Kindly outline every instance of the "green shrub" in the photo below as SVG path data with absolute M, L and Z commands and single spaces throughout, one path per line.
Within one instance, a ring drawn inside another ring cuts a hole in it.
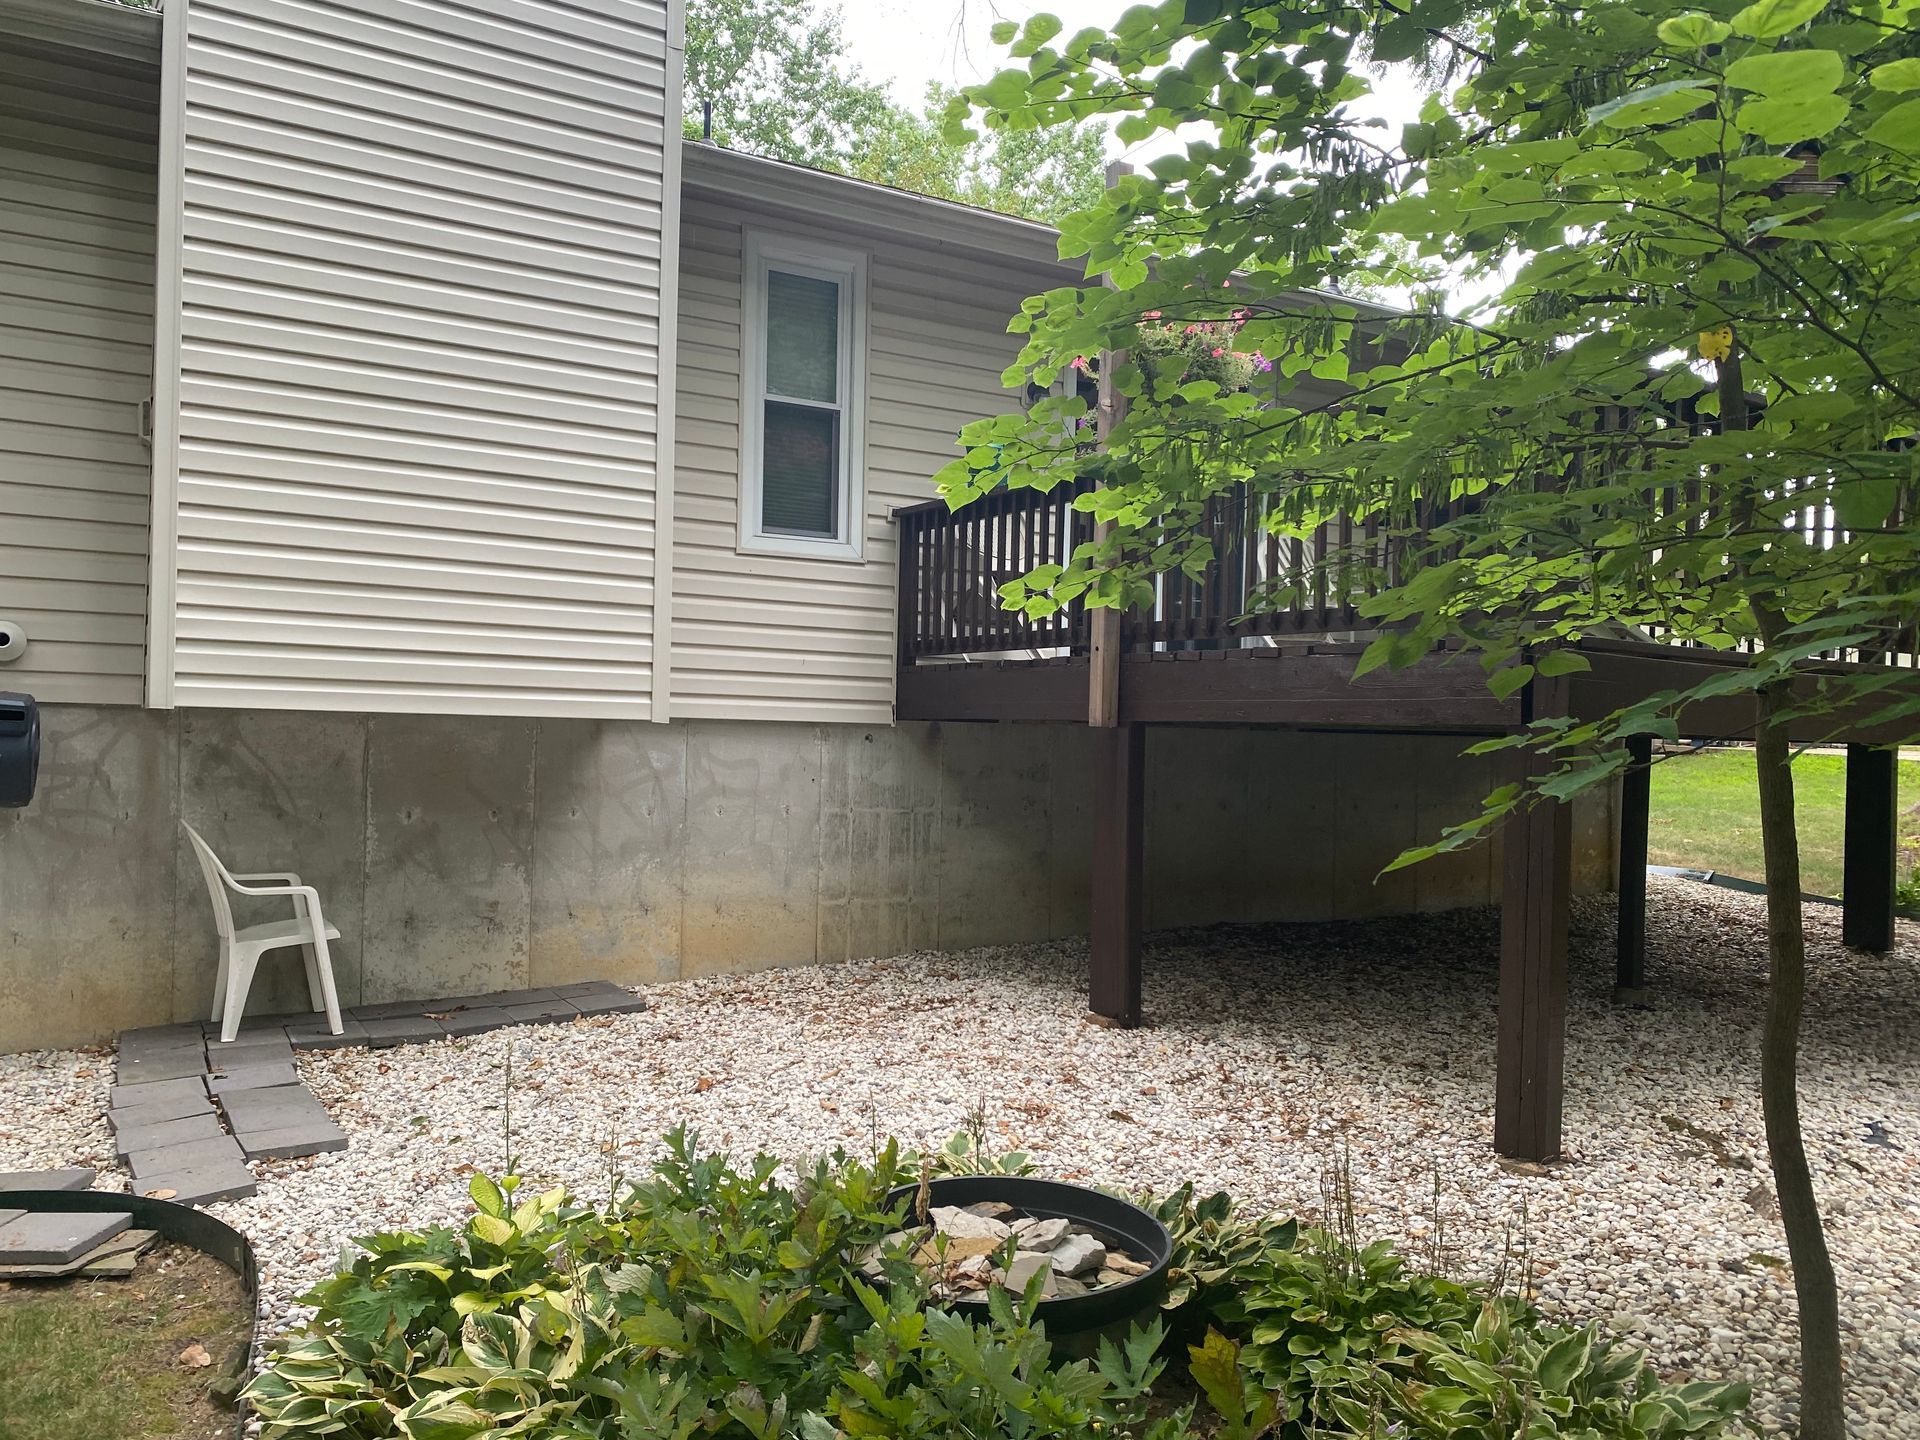
M 1247 1217 L 1223 1190 L 1197 1200 L 1190 1182 L 1163 1197 L 1137 1197 L 1136 1201 L 1167 1226 L 1173 1245 L 1163 1306 L 1177 1342 L 1185 1344 L 1231 1316 L 1240 1317 L 1240 1294 L 1273 1254 L 1294 1248 L 1299 1227 L 1293 1219 L 1273 1216 Z
M 1588 1332 L 1545 1327 L 1523 1304 L 1410 1271 L 1387 1245 L 1359 1247 L 1331 1233 L 1238 1214 L 1224 1193 L 1196 1201 L 1189 1187 L 1151 1204 L 1175 1236 L 1173 1282 L 1160 1321 L 1085 1360 L 1059 1356 L 1038 1322 L 1039 1295 L 992 1295 L 984 1318 L 963 1318 L 928 1307 L 924 1276 L 903 1256 L 884 1260 L 885 1284 L 871 1284 L 856 1267 L 904 1217 L 888 1193 L 943 1163 L 930 1155 L 908 1167 L 893 1145 L 865 1164 L 835 1153 L 783 1184 L 770 1156 L 739 1167 L 673 1131 L 653 1172 L 602 1213 L 574 1206 L 560 1189 L 521 1199 L 519 1181 L 472 1180 L 475 1214 L 461 1227 L 369 1236 L 357 1257 L 308 1295 L 316 1320 L 280 1350 L 247 1390 L 269 1439 L 326 1435 L 341 1440 L 707 1440 L 948 1440 L 1182 1440 L 1193 1411 L 1154 1394 L 1169 1353 L 1178 1354 L 1214 1412 L 1200 1429 L 1217 1440 L 1385 1440 L 1674 1440 L 1725 1435 L 1746 1405 L 1744 1386 L 1663 1386 L 1640 1354 Z M 991 1168 L 976 1141 L 948 1152 L 947 1163 Z M 1205 1335 L 1183 1349 L 1169 1333 Z
M 1746 1384 L 1718 1382 L 1663 1383 L 1640 1349 L 1601 1336 L 1597 1327 L 1570 1329 L 1533 1323 L 1504 1305 L 1488 1302 L 1469 1331 L 1448 1336 L 1422 1332 L 1404 1334 L 1405 1356 L 1368 1374 L 1354 1374 L 1350 1387 L 1330 1397 L 1342 1433 L 1374 1440 L 1534 1440 L 1538 1437 L 1577 1436 L 1584 1440 L 1707 1440 L 1749 1427 L 1742 1418 L 1750 1397 Z
M 1038 1290 L 1018 1308 L 1002 1294 L 979 1325 L 927 1309 L 922 1274 L 906 1260 L 888 1261 L 885 1290 L 868 1286 L 853 1268 L 903 1217 L 885 1198 L 905 1175 L 893 1146 L 868 1165 L 835 1154 L 783 1186 L 770 1156 L 738 1168 L 675 1131 L 653 1173 L 604 1214 L 571 1206 L 558 1189 L 513 1206 L 517 1182 L 472 1181 L 476 1213 L 463 1227 L 369 1237 L 355 1261 L 304 1297 L 318 1312 L 309 1332 L 284 1347 L 247 1390 L 268 1438 L 330 1435 L 346 1440 L 451 1440 L 510 1435 L 540 1440 L 638 1440 L 642 1437 L 833 1435 L 840 1430 L 875 1437 L 973 1433 L 1065 1440 L 1143 1431 L 1145 1393 L 1159 1373 L 1157 1328 L 1090 1362 L 1058 1363 L 1034 1316 Z M 1186 1426 L 1181 1415 L 1151 1431 L 1170 1440 Z
M 1410 1334 L 1429 1332 L 1445 1338 L 1462 1333 L 1481 1309 L 1481 1298 L 1470 1288 L 1448 1280 L 1410 1272 L 1387 1241 L 1357 1248 L 1322 1229 L 1301 1230 L 1293 1248 L 1270 1250 L 1259 1268 L 1248 1277 L 1240 1296 L 1235 1330 L 1245 1339 L 1241 1360 L 1263 1387 L 1280 1394 L 1284 1419 L 1324 1424 L 1331 1420 L 1327 1398 L 1342 1391 L 1348 1372 L 1388 1363 L 1405 1353 Z

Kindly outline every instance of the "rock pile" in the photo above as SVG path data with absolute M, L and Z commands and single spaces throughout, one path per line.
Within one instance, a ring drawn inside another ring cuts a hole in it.
M 1112 1243 L 1110 1238 L 1065 1218 L 1024 1216 L 1011 1205 L 987 1200 L 963 1207 L 933 1206 L 929 1212 L 930 1224 L 889 1234 L 864 1257 L 863 1270 L 873 1279 L 883 1275 L 882 1256 L 903 1255 L 930 1275 L 932 1297 L 938 1300 L 983 1300 L 995 1285 L 1023 1294 L 1036 1275 L 1042 1276 L 1041 1298 L 1067 1298 L 1122 1284 L 1148 1273 L 1151 1267 Z

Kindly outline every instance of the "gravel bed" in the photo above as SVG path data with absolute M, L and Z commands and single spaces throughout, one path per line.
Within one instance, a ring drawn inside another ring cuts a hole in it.
M 1765 975 L 1761 901 L 1685 882 L 1652 881 L 1651 1008 L 1613 1006 L 1611 905 L 1585 901 L 1575 910 L 1565 1162 L 1548 1168 L 1504 1165 L 1490 1151 L 1498 918 L 1490 911 L 1324 925 L 1220 928 L 1158 936 L 1146 959 L 1148 1028 L 1114 1032 L 1084 1020 L 1085 945 L 1076 940 L 652 986 L 649 1011 L 381 1051 L 306 1053 L 301 1073 L 352 1139 L 346 1153 L 260 1165 L 261 1194 L 212 1208 L 256 1241 L 270 1329 L 301 1317 L 295 1298 L 357 1233 L 460 1219 L 472 1167 L 498 1170 L 505 1152 L 510 1065 L 513 1151 L 523 1173 L 603 1198 L 620 1172 L 642 1169 L 661 1132 L 682 1120 L 733 1152 L 867 1151 L 875 1134 L 933 1146 L 983 1108 L 992 1131 L 1058 1176 L 1165 1188 L 1187 1179 L 1275 1209 L 1314 1215 L 1329 1167 L 1348 1160 L 1360 1226 L 1457 1275 L 1531 1274 L 1543 1305 L 1569 1318 L 1597 1317 L 1644 1343 L 1670 1373 L 1749 1378 L 1768 1427 L 1791 1426 L 1792 1290 L 1766 1166 L 1755 1066 Z M 1903 924 L 1892 956 L 1853 955 L 1840 947 L 1838 910 L 1808 907 L 1813 979 L 1803 1053 L 1803 1117 L 1842 1290 L 1856 1437 L 1882 1440 L 1920 1431 L 1920 926 Z M 0 1169 L 88 1162 L 116 1176 L 101 1112 L 111 1057 L 99 1051 L 0 1057 Z

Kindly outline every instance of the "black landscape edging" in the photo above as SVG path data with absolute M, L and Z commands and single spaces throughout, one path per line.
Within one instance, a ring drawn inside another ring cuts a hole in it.
M 240 1378 L 241 1387 L 251 1380 L 259 1360 L 259 1303 L 257 1262 L 253 1246 L 244 1233 L 199 1210 L 160 1199 L 96 1190 L 22 1190 L 7 1190 L 0 1198 L 6 1207 L 35 1212 L 60 1212 L 130 1214 L 134 1228 L 153 1230 L 166 1240 L 192 1247 L 229 1267 L 239 1275 L 250 1306 L 245 1371 Z M 249 1406 L 243 1401 L 236 1401 L 234 1433 L 237 1440 L 245 1437 Z
M 1727 875 L 1714 871 L 1683 867 L 1647 865 L 1648 874 L 1689 880 L 1756 896 L 1764 896 L 1768 889 L 1763 883 Z M 1802 892 L 1803 902 L 1842 907 L 1844 902 L 1839 898 L 1807 892 Z M 1897 918 L 1920 921 L 1920 909 L 1896 907 L 1894 912 Z

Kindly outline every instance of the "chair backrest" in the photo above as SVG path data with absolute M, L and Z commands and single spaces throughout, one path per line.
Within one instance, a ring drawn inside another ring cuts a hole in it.
M 233 919 L 227 894 L 227 886 L 232 883 L 230 874 L 200 834 L 183 821 L 182 824 L 193 846 L 209 891 L 218 933 L 223 940 L 230 940 L 234 932 Z

